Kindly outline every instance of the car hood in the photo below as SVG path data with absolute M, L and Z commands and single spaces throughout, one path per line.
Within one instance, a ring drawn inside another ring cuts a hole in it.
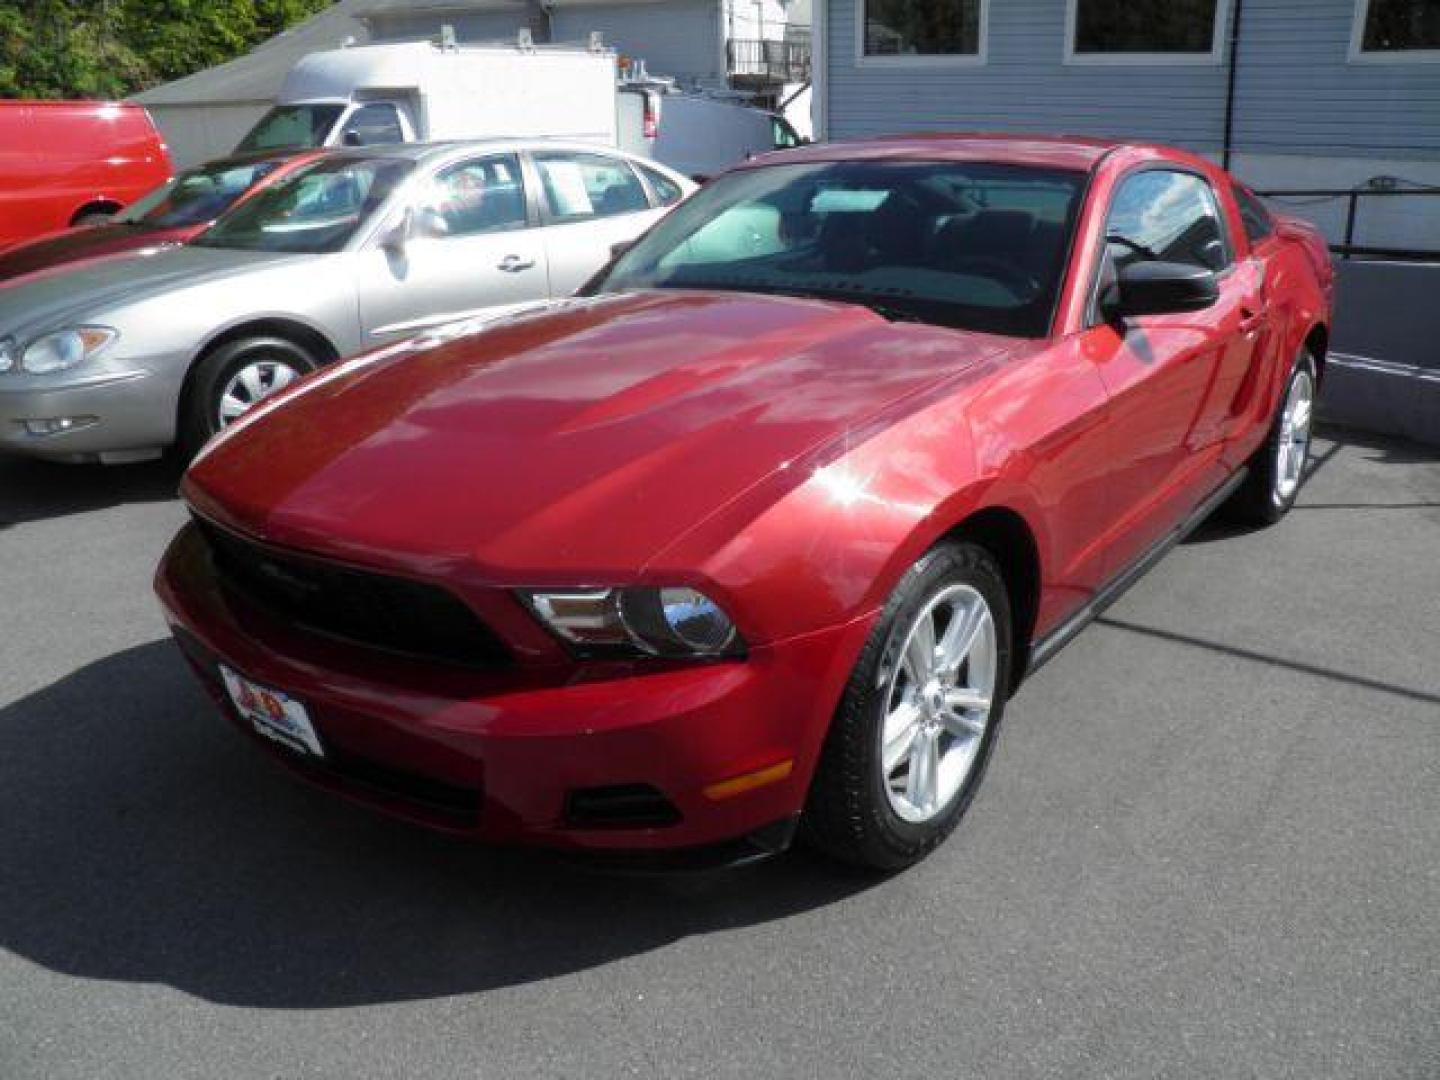
M 0 334 L 23 338 L 103 317 L 117 307 L 175 289 L 253 272 L 301 256 L 182 246 L 153 248 L 108 258 L 81 261 L 57 268 L 56 272 L 26 275 L 0 285 Z
M 126 223 L 115 223 L 87 228 L 70 228 L 0 250 L 0 282 L 8 283 L 23 276 L 58 270 L 82 261 L 160 247 L 181 242 L 195 233 L 196 229 L 175 229 L 159 230 Z
M 349 560 L 425 573 L 462 561 L 501 582 L 562 580 L 571 570 L 593 578 L 632 575 L 672 540 L 778 470 L 805 471 L 812 451 L 863 433 L 889 410 L 1013 344 L 1007 339 L 886 320 L 857 305 L 728 293 L 654 292 L 571 302 L 543 314 L 522 316 L 448 343 L 391 348 L 320 374 L 211 445 L 186 477 L 185 496 L 201 515 L 271 542 Z

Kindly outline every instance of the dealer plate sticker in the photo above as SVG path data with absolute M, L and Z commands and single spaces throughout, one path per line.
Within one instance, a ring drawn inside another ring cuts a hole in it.
M 260 685 L 221 664 L 220 672 L 230 698 L 241 715 L 251 723 L 258 733 L 301 753 L 324 757 L 324 751 L 304 706 L 280 691 Z

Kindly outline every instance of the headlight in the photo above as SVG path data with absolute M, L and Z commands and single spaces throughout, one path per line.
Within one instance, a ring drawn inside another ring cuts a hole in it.
M 15 349 L 13 340 L 7 339 L 0 339 L 0 373 L 10 372 L 15 366 Z
M 114 329 L 88 326 L 64 330 L 49 334 L 30 342 L 21 354 L 20 369 L 33 374 L 46 374 L 70 369 L 97 355 L 117 339 L 119 335 Z
M 644 587 L 525 591 L 520 594 L 546 627 L 582 655 L 644 655 L 668 657 L 713 657 L 742 655 L 744 646 L 731 619 L 713 600 L 700 591 L 686 587 Z

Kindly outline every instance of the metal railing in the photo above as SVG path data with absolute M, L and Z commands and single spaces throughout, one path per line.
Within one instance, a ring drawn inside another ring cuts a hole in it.
M 760 40 L 732 39 L 727 42 L 727 56 L 729 75 L 758 78 L 774 82 L 803 82 L 809 80 L 811 73 L 811 43 L 807 40 L 793 38 L 788 40 Z
M 1428 248 L 1377 246 L 1355 244 L 1355 238 L 1361 200 L 1372 198 L 1440 198 L 1440 187 L 1362 187 L 1349 189 L 1287 189 L 1256 191 L 1261 198 L 1274 200 L 1284 208 L 1292 211 L 1303 208 L 1287 201 L 1297 199 L 1311 200 L 1305 205 L 1317 205 L 1336 200 L 1345 199 L 1345 212 L 1342 243 L 1330 243 L 1330 251 L 1342 259 L 1361 258 L 1389 259 L 1408 261 L 1440 261 L 1440 204 L 1437 204 L 1436 223 L 1430 234 L 1434 237 L 1434 247 Z

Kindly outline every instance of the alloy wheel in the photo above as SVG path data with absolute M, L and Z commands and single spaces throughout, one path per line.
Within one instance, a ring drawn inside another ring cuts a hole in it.
M 1300 484 L 1308 455 L 1314 402 L 1314 381 L 1310 372 L 1302 367 L 1291 382 L 1281 419 L 1281 428 L 1276 450 L 1275 485 L 1274 495 L 1277 505 L 1284 506 L 1293 498 Z
M 995 620 L 982 594 L 967 584 L 952 584 L 938 591 L 892 639 L 894 660 L 882 674 L 885 715 L 881 730 L 881 770 L 890 806 L 902 821 L 923 825 L 941 815 L 954 801 L 974 769 L 990 721 L 999 664 Z

